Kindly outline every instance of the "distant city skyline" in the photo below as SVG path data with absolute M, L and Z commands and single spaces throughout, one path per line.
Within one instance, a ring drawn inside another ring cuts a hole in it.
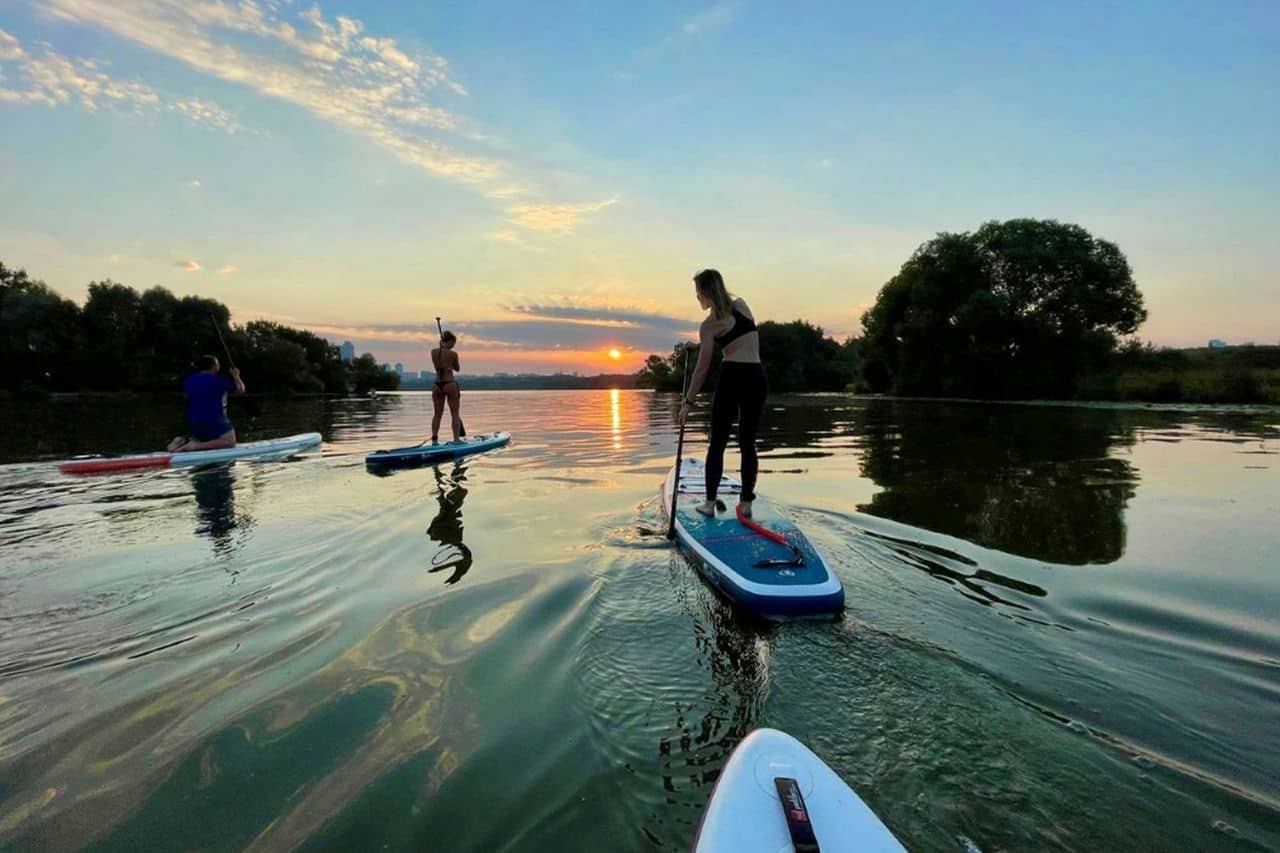
M 1163 345 L 1202 346 L 1207 339 L 1275 341 L 1280 170 L 1277 160 L 1280 14 L 1268 3 L 1176 4 L 961 2 L 875 6 L 724 3 L 548 4 L 285 3 L 274 0 L 15 0 L 0 7 L 0 154 L 7 202 L 0 211 L 0 258 L 80 301 L 90 281 L 106 279 L 219 299 L 240 323 L 263 318 L 306 328 L 392 364 L 419 367 L 437 338 L 436 317 L 457 333 L 464 372 L 638 369 L 645 357 L 694 336 L 700 316 L 689 277 L 701 267 L 717 266 L 762 320 L 808 319 L 839 339 L 859 331 L 859 317 L 916 247 L 941 231 L 969 231 L 989 220 L 1029 216 L 1077 223 L 1126 252 L 1151 315 L 1139 335 Z

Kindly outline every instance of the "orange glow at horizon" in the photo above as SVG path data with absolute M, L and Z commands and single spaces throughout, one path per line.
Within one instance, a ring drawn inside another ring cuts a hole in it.
M 616 348 L 610 348 L 607 354 L 610 359 L 616 361 L 620 360 L 622 357 L 621 351 Z
M 555 368 L 563 370 L 597 370 L 603 373 L 636 372 L 643 366 L 647 355 L 614 349 L 618 354 L 616 360 L 609 352 L 596 349 L 581 350 L 573 349 L 532 350 L 488 349 L 464 350 L 461 356 L 472 364 L 483 365 L 475 372 L 487 372 L 494 363 L 524 365 L 531 372 L 541 372 L 538 368 Z M 515 372 L 520 368 L 508 366 L 499 369 Z

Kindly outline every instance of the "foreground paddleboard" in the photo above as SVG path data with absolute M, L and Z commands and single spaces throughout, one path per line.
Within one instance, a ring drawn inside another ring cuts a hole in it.
M 808 850 L 829 853 L 905 853 L 905 848 L 862 800 L 832 769 L 798 740 L 778 730 L 761 727 L 739 742 L 717 781 L 702 818 L 693 847 L 694 853 L 785 853 Z
M 705 499 L 704 468 L 701 460 L 683 459 L 675 517 L 675 535 L 682 546 L 695 557 L 701 574 L 730 600 L 767 619 L 822 618 L 843 612 L 844 587 L 800 529 L 770 502 L 758 496 L 753 503 L 753 522 L 785 538 L 787 544 L 779 544 L 741 524 L 735 513 L 742 484 L 729 476 L 722 477 L 717 496 L 727 507 L 712 520 L 694 509 Z M 674 466 L 664 484 L 662 498 L 664 509 L 670 517 Z
M 241 443 L 226 449 L 171 453 L 165 452 L 117 456 L 96 456 L 77 458 L 62 463 L 58 466 L 65 473 L 80 474 L 117 472 L 149 468 L 181 467 L 210 464 L 242 458 L 279 456 L 321 445 L 321 433 L 311 432 L 267 440 Z
M 460 440 L 434 444 L 427 442 L 417 445 L 389 450 L 379 450 L 366 456 L 366 465 L 384 467 L 421 465 L 450 460 L 500 447 L 508 443 L 511 437 L 509 433 L 503 432 L 464 437 Z

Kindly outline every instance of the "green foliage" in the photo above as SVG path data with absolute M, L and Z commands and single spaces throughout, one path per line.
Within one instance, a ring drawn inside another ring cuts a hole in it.
M 1116 348 L 1118 336 L 1132 334 L 1147 316 L 1126 259 L 1115 244 L 1094 238 L 1082 228 L 1053 221 L 1022 219 L 987 223 L 973 233 L 941 234 L 921 246 L 879 293 L 875 306 L 863 316 L 861 379 L 870 390 L 902 394 L 993 398 L 1038 396 L 1073 397 L 1090 374 L 1106 365 Z
M 762 322 L 758 327 L 762 360 L 765 364 L 770 390 L 776 392 L 801 391 L 844 391 L 856 377 L 858 361 L 858 342 L 851 338 L 841 344 L 826 335 L 822 328 L 800 319 L 786 323 Z M 684 345 L 677 345 L 669 356 L 650 355 L 637 375 L 637 385 L 661 391 L 680 392 L 684 386 Z M 706 390 L 713 388 L 722 353 L 716 348 Z M 698 355 L 698 345 L 689 343 L 689 365 L 692 370 Z
M 1170 403 L 1265 403 L 1280 404 L 1280 346 L 1242 346 L 1219 349 L 1166 349 L 1132 343 L 1121 350 L 1108 369 L 1091 378 L 1081 394 L 1089 399 Z
M 398 386 L 398 376 L 378 366 L 369 355 L 358 372 L 341 361 L 338 348 L 313 333 L 265 321 L 254 321 L 242 327 L 231 327 L 229 309 L 215 300 L 192 296 L 179 298 L 164 288 L 154 287 L 141 294 L 129 287 L 109 280 L 90 283 L 84 308 L 57 295 L 43 283 L 0 263 L 0 354 L 6 366 L 0 388 L 20 392 L 95 390 L 173 390 L 201 354 L 214 354 L 225 360 L 217 329 L 222 329 L 227 343 L 252 392 L 346 394 L 349 384 L 388 391 Z
M 370 391 L 392 391 L 398 389 L 400 382 L 400 376 L 378 364 L 375 358 L 370 354 L 366 353 L 355 359 L 350 365 L 355 393 L 360 394 L 366 394 Z

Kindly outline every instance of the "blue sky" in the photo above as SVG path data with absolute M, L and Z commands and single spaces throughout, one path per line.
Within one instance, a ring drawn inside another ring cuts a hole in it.
M 606 349 L 619 347 L 628 368 L 693 329 L 699 316 L 688 276 L 716 265 L 761 318 L 810 320 L 843 337 L 915 246 L 942 230 L 969 230 L 990 219 L 1031 216 L 1077 222 L 1126 251 L 1151 312 L 1143 337 L 1173 345 L 1280 338 L 1275 222 L 1280 214 L 1280 8 L 1274 3 L 758 3 L 378 3 L 245 0 L 10 0 L 0 7 L 0 189 L 0 260 L 28 269 L 74 299 L 101 278 L 219 297 L 241 322 L 263 316 L 302 325 L 419 369 L 438 314 L 459 331 L 473 370 L 607 369 Z

